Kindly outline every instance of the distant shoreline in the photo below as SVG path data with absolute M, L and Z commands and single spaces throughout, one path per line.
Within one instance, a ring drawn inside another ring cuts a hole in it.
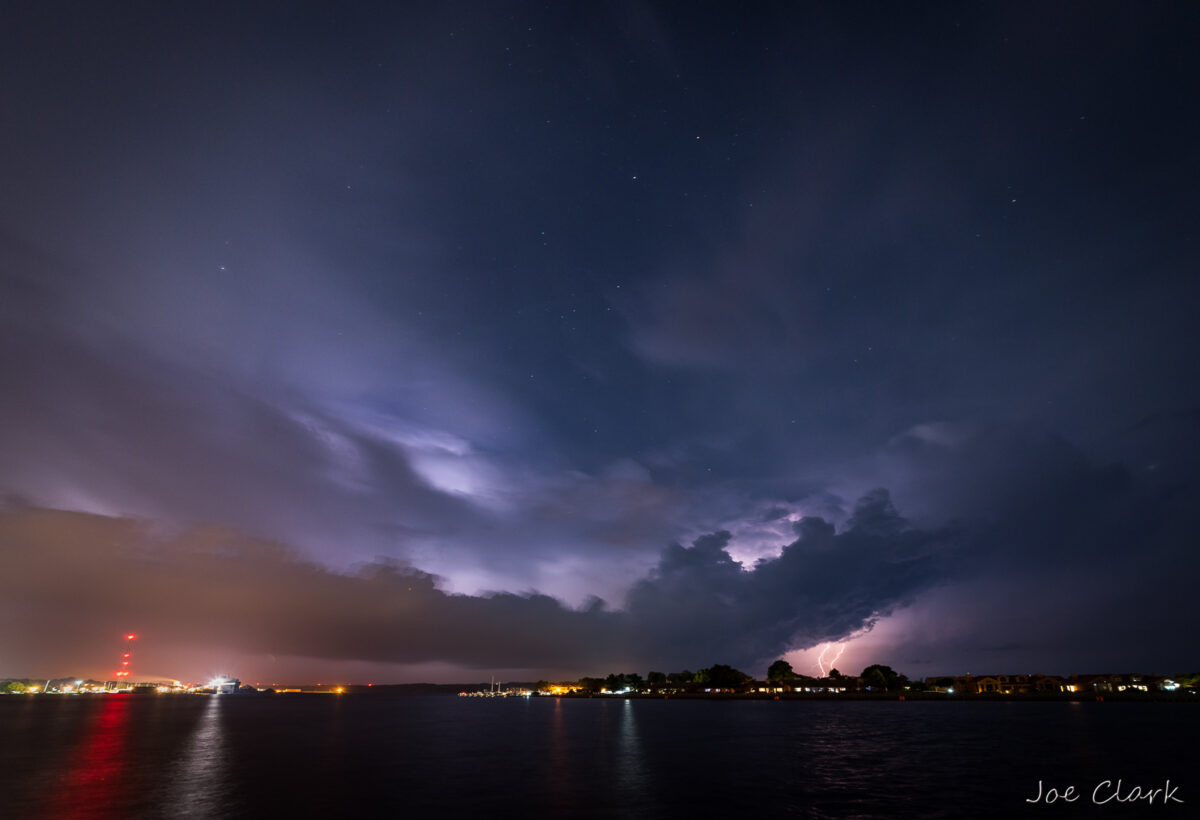
M 1187 692 L 1125 693 L 1094 695 L 1079 693 L 977 694 L 903 693 L 700 693 L 663 694 L 631 693 L 595 693 L 533 694 L 529 699 L 606 700 L 649 700 L 760 701 L 804 701 L 843 702 L 847 701 L 977 703 L 1048 702 L 1107 703 L 1183 703 L 1200 704 L 1200 697 Z M 222 694 L 222 698 L 252 699 L 281 697 L 330 696 L 452 696 L 462 690 L 450 691 L 440 685 L 377 685 L 370 688 L 366 686 L 346 686 L 342 692 L 320 689 Z M 207 692 L 173 693 L 96 692 L 92 693 L 45 693 L 35 696 L 61 698 L 134 697 L 140 700 L 164 697 L 216 696 Z M 14 695 L 13 699 L 23 699 L 22 695 Z
M 1176 702 L 1200 703 L 1200 698 L 1190 693 L 1173 692 L 1153 693 L 1124 693 L 1096 695 L 1079 693 L 979 694 L 900 693 L 757 693 L 683 693 L 663 695 L 641 694 L 584 694 L 542 695 L 538 697 L 560 697 L 570 699 L 715 700 L 740 701 L 849 701 L 998 702 Z

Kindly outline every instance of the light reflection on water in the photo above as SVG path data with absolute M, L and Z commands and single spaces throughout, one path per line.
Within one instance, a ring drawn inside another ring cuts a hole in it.
M 228 813 L 228 776 L 229 756 L 221 725 L 221 713 L 224 696 L 208 696 L 208 702 L 188 741 L 186 748 L 170 776 L 168 795 L 163 802 L 166 816 L 175 818 L 194 817 L 218 817 Z
M 124 789 L 126 770 L 128 766 L 127 741 L 132 696 L 113 695 L 105 698 L 86 726 L 73 753 L 66 757 L 43 817 L 59 820 L 87 820 L 104 817 L 108 808 Z
M 1186 765 L 1192 739 L 1200 732 L 1200 705 L 1128 704 L 699 701 L 547 698 L 524 701 L 363 695 L 351 696 L 202 697 L 0 698 L 0 818 L 372 817 L 479 816 L 572 817 L 701 817 L 755 812 L 817 818 L 872 817 L 1024 817 L 1037 780 L 1083 786 L 1107 777 L 1148 784 L 1170 777 L 1187 800 L 1200 786 Z
M 638 732 L 634 699 L 625 699 L 622 704 L 616 756 L 615 777 L 618 800 L 628 809 L 636 808 L 644 801 L 647 782 L 644 755 Z
M 564 709 L 561 698 L 555 697 L 550 717 L 548 739 L 546 780 L 549 806 L 559 808 L 567 808 L 571 803 L 571 768 L 572 762 L 565 724 Z

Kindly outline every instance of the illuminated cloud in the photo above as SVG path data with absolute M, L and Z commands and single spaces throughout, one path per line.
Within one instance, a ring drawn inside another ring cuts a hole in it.
M 202 657 L 220 647 L 250 659 L 246 676 L 269 676 L 275 656 L 306 660 L 312 676 L 353 661 L 399 667 L 443 662 L 462 669 L 592 669 L 598 666 L 696 665 L 711 657 L 749 666 L 784 650 L 860 629 L 935 580 L 944 537 L 909 531 L 882 494 L 863 499 L 845 533 L 835 535 L 822 521 L 807 519 L 800 538 L 775 558 L 745 570 L 727 554 L 728 533 L 706 535 L 689 548 L 674 545 L 663 551 L 656 569 L 634 586 L 623 609 L 609 609 L 597 599 L 576 610 L 547 595 L 499 593 L 476 596 L 446 593 L 431 574 L 392 562 L 372 562 L 347 573 L 305 561 L 287 547 L 212 527 L 169 533 L 140 521 L 39 509 L 13 509 L 0 516 L 0 588 L 9 616 L 0 628 L 16 655 L 58 668 L 83 663 L 94 674 L 98 649 L 129 624 L 138 624 L 146 639 L 138 654 L 161 668 L 164 658 Z M 176 676 L 201 673 L 194 658 Z M 39 613 L 37 630 L 30 630 L 30 613 Z
M 14 597 L 45 620 L 109 589 L 124 591 L 210 660 L 226 640 L 248 665 L 265 652 L 303 672 L 307 655 L 412 676 L 502 660 L 468 626 L 481 613 L 515 637 L 521 618 L 546 624 L 514 645 L 528 664 L 594 662 L 677 658 L 686 665 L 752 658 L 839 639 L 881 618 L 845 651 L 867 644 L 893 665 L 1036 662 L 1047 672 L 1093 661 L 1142 658 L 1174 663 L 1187 636 L 1163 603 L 1194 573 L 1197 378 L 1195 244 L 1183 226 L 1196 205 L 1190 169 L 1200 137 L 1177 103 L 1200 94 L 1171 16 L 1093 15 L 1084 27 L 1062 10 L 1036 26 L 1018 13 L 848 18 L 794 4 L 733 20 L 725 8 L 632 4 L 589 8 L 586 28 L 568 4 L 537 10 L 536 22 L 498 6 L 341 4 L 335 11 L 241 6 L 233 17 L 171 4 L 135 19 L 86 3 L 67 16 L 27 3 L 0 53 L 6 104 L 0 143 L 0 498 L 41 515 L 42 536 L 3 558 Z M 284 612 L 299 634 L 207 624 L 207 639 L 145 595 L 175 586 L 194 612 L 228 609 L 259 625 Z M 409 579 L 443 647 L 402 640 L 379 623 L 410 624 Z M 301 602 L 326 598 L 339 606 L 336 624 L 312 621 Z M 85 620 L 77 616 L 52 631 L 73 653 Z M 44 649 L 14 634 L 33 674 Z M 76 576 L 84 565 L 106 584 L 91 591 Z M 886 487 L 903 520 L 872 490 Z M 94 555 L 75 542 L 91 527 Z

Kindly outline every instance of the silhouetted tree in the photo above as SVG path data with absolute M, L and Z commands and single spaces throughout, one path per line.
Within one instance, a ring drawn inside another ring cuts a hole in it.
M 890 666 L 874 664 L 864 669 L 861 677 L 864 685 L 873 690 L 895 691 L 903 688 L 907 682 L 907 678 L 895 672 Z
M 713 688 L 736 688 L 741 686 L 752 678 L 739 670 L 725 664 L 715 664 L 711 667 L 697 671 L 694 681 L 698 684 L 703 684 Z
M 770 665 L 767 672 L 767 680 L 770 682 L 780 682 L 792 679 L 795 675 L 794 670 L 786 660 L 780 659 Z

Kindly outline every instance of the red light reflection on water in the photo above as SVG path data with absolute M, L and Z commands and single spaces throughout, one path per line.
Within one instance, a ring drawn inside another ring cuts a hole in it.
M 44 816 L 69 820 L 84 820 L 112 816 L 122 795 L 122 780 L 126 765 L 126 743 L 130 711 L 130 696 L 123 694 L 103 695 L 103 704 L 77 749 L 61 781 L 58 793 L 51 797 Z

